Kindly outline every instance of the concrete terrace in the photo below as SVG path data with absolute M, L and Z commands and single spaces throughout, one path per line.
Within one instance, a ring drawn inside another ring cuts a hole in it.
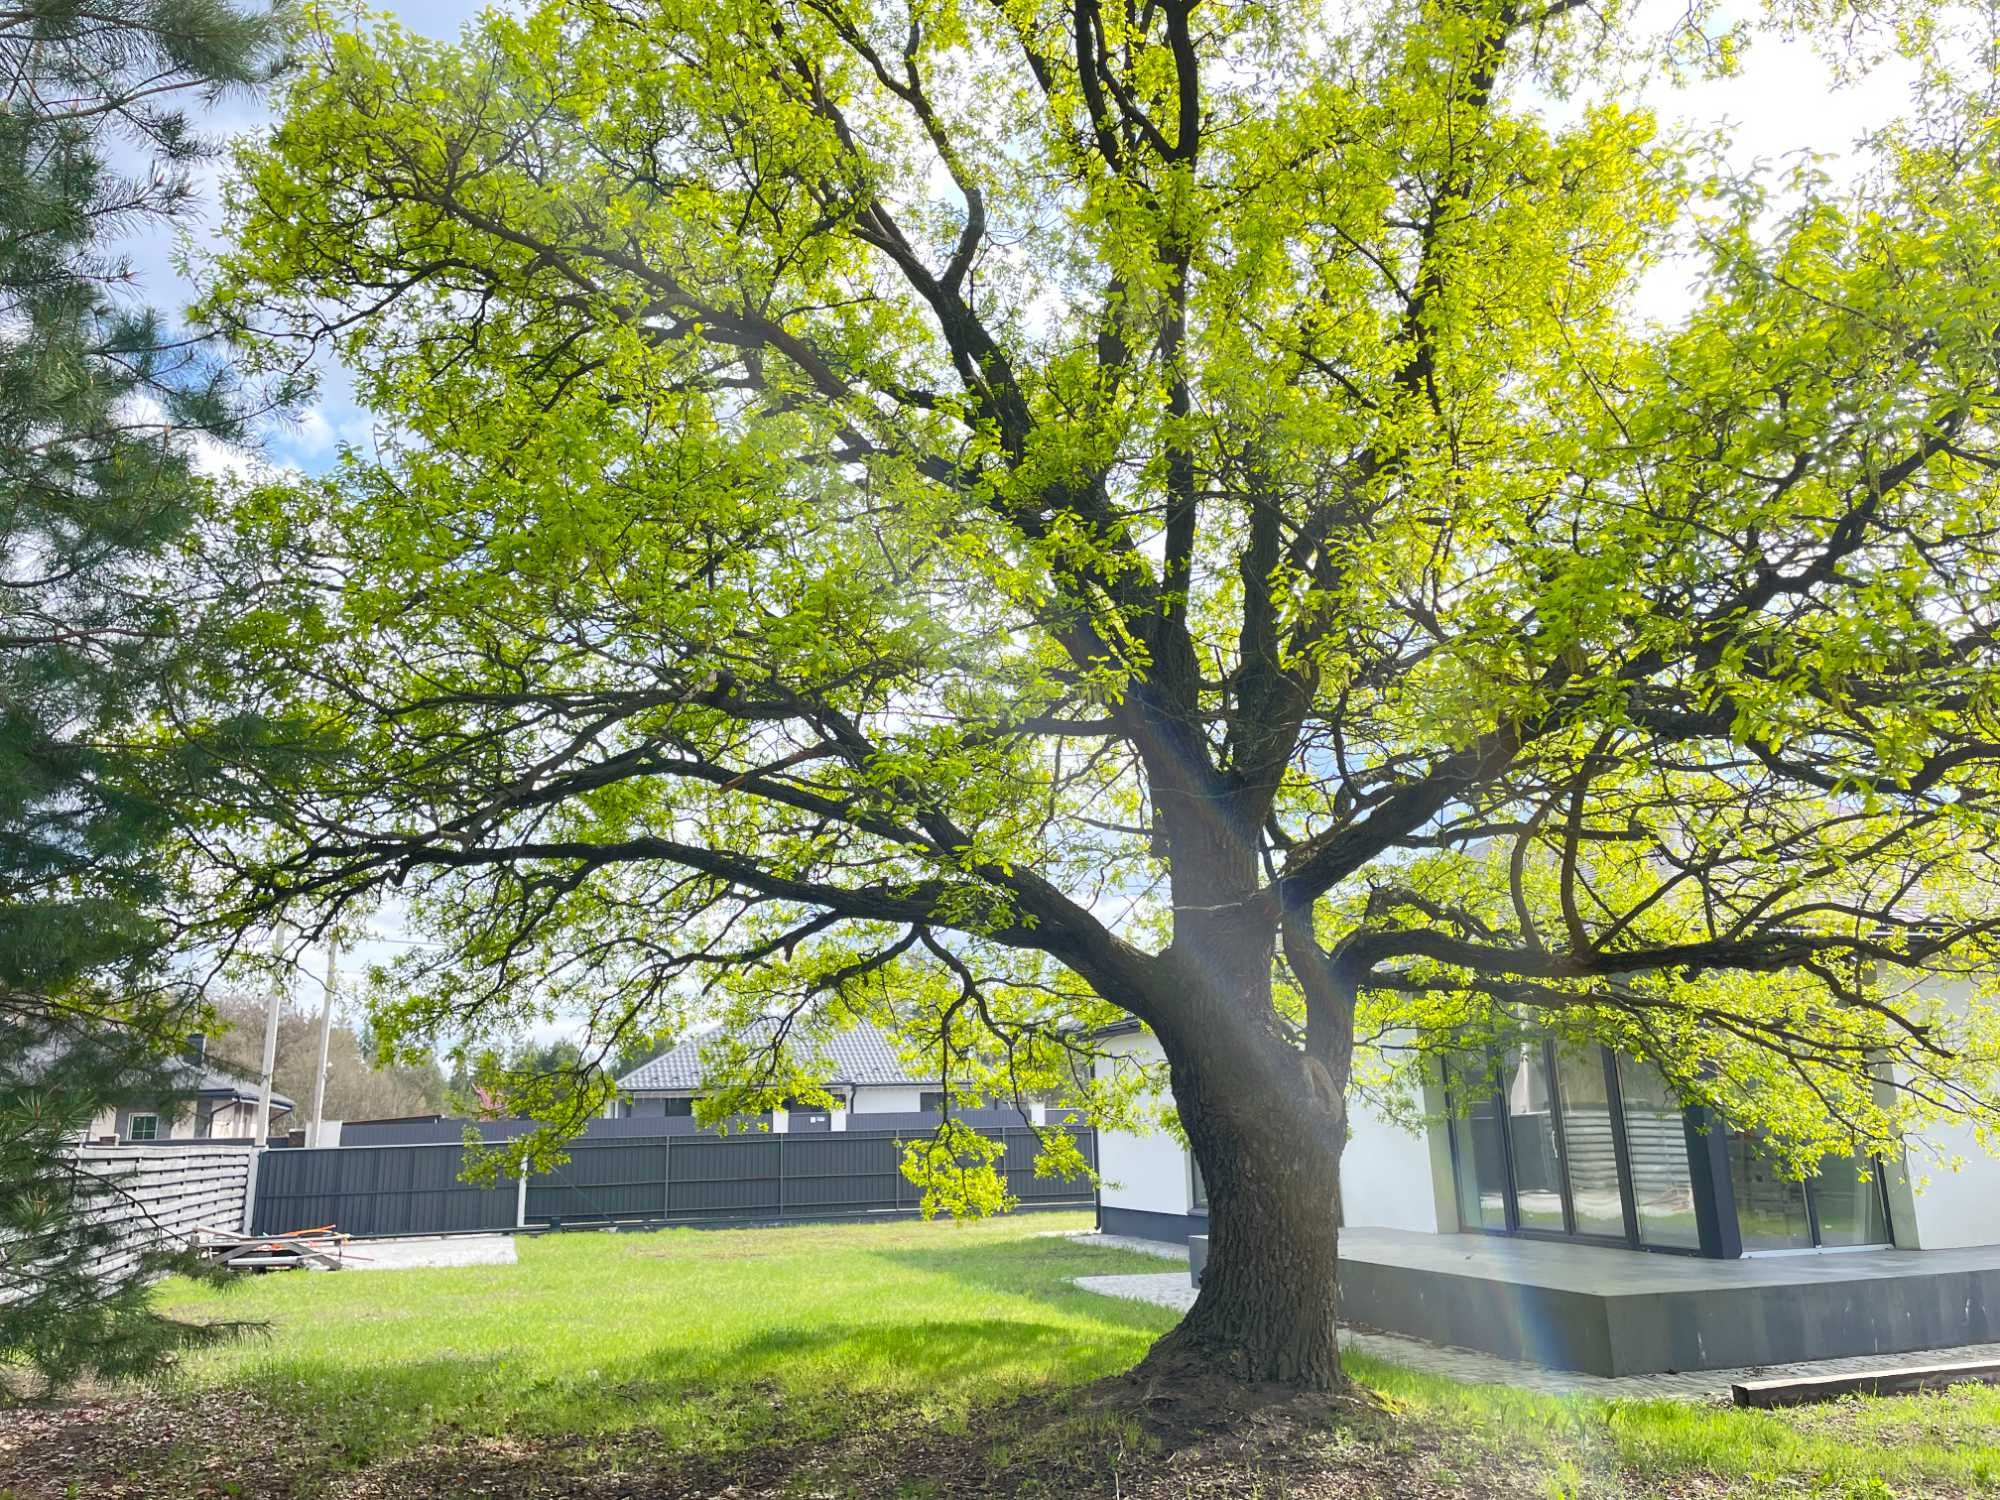
M 1341 1235 L 1342 1315 L 1357 1327 L 1486 1354 L 1507 1362 L 1609 1378 L 1693 1371 L 1739 1371 L 1820 1361 L 1954 1349 L 2000 1341 L 2000 1246 L 1921 1252 L 1876 1249 L 1720 1260 L 1514 1238 L 1350 1228 Z M 1169 1282 L 1179 1273 L 1122 1280 Z

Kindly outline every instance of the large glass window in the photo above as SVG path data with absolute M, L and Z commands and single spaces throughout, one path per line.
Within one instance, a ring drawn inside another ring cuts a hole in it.
M 1731 1186 L 1744 1250 L 1806 1249 L 1814 1245 L 1805 1185 L 1780 1173 L 1759 1132 L 1730 1130 L 1726 1138 Z
M 1616 1062 L 1638 1237 L 1642 1245 L 1694 1249 L 1700 1246 L 1683 1108 L 1656 1068 L 1621 1053 Z
M 1857 1161 L 1852 1155 L 1825 1157 L 1810 1185 L 1822 1246 L 1849 1246 L 1887 1244 L 1891 1238 L 1879 1170 L 1873 1163 Z
M 1520 1228 L 1562 1232 L 1568 1228 L 1563 1203 L 1563 1160 L 1544 1048 L 1540 1038 L 1519 1043 L 1507 1051 L 1502 1080 Z
M 1747 1251 L 1889 1244 L 1891 1236 L 1878 1166 L 1869 1160 L 1849 1154 L 1830 1155 L 1821 1159 L 1814 1175 L 1801 1182 L 1782 1175 L 1760 1134 L 1734 1131 L 1729 1140 L 1731 1178 L 1743 1248 Z
M 1556 1058 L 1561 1125 L 1575 1233 L 1624 1239 L 1627 1234 L 1619 1169 L 1617 1136 L 1611 1110 L 1610 1093 L 1603 1050 L 1594 1046 L 1584 1049 L 1558 1048 Z
M 1493 1230 L 1507 1230 L 1505 1149 L 1501 1134 L 1503 1127 L 1492 1079 L 1481 1058 L 1462 1062 L 1451 1074 L 1449 1082 L 1454 1112 L 1450 1123 L 1461 1224 Z
M 1537 1035 L 1509 1046 L 1493 1060 L 1460 1057 L 1445 1072 L 1451 1112 L 1449 1126 L 1461 1226 L 1470 1229 L 1573 1235 L 1661 1249 L 1697 1252 L 1701 1247 L 1688 1130 L 1682 1104 L 1652 1066 L 1595 1047 L 1565 1048 Z M 1725 1129 L 1719 1138 L 1742 1249 L 1749 1252 L 1886 1244 L 1892 1240 L 1880 1174 L 1867 1159 L 1830 1155 L 1804 1184 L 1782 1174 L 1758 1132 Z M 1703 1136 L 1703 1155 L 1716 1148 Z

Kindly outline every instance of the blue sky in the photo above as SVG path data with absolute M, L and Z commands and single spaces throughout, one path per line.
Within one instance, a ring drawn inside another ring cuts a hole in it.
M 347 382 L 336 371 L 328 370 L 318 403 L 289 424 L 274 424 L 260 436 L 261 457 L 277 465 L 295 465 L 311 473 L 329 466 L 339 441 L 363 442 L 369 431 L 368 416 L 354 405 Z M 195 286 L 176 270 L 179 235 L 156 232 L 136 235 L 124 248 L 139 276 L 143 300 L 171 315 L 178 315 L 195 296 Z M 484 0 L 418 0 L 397 4 L 371 0 L 370 10 L 395 16 L 404 27 L 438 38 L 453 37 L 466 22 L 488 7 Z M 203 118 L 208 131 L 220 137 L 237 137 L 267 126 L 272 116 L 264 100 L 240 93 Z M 219 190 L 228 166 L 226 157 L 204 167 L 199 177 L 203 189 L 201 209 L 186 226 L 197 251 L 213 244 L 219 225 Z

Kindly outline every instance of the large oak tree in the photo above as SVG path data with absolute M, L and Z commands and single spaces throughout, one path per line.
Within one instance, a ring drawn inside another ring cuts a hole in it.
M 1909 122 L 1877 139 L 1856 184 L 1730 177 L 1620 98 L 1635 69 L 1729 67 L 1742 49 L 1698 10 L 1660 36 L 1616 6 L 1469 0 L 1357 8 L 1148 0 L 560 0 L 442 44 L 328 24 L 272 138 L 244 154 L 211 314 L 272 362 L 331 345 L 383 421 L 379 446 L 323 482 L 267 485 L 241 506 L 242 632 L 258 710 L 308 731 L 285 776 L 238 779 L 218 899 L 237 921 L 320 920 L 384 896 L 438 943 L 391 977 L 378 1024 L 411 1036 L 499 1034 L 532 1012 L 581 1016 L 600 1050 L 718 1003 L 735 1019 L 778 1010 L 808 1040 L 865 1014 L 890 1023 L 967 1098 L 1055 1085 L 1100 1120 L 1130 1116 L 1130 1088 L 1067 1074 L 1101 1022 L 1128 1014 L 1152 1029 L 1210 1195 L 1211 1262 L 1198 1302 L 1151 1362 L 1325 1388 L 1334 1382 L 1337 1176 L 1356 1041 L 1394 1073 L 1531 1023 L 1654 1059 L 1680 1095 L 1766 1132 L 1794 1164 L 1989 1107 L 1997 1032 L 1979 990 L 1946 1004 L 1947 981 L 1994 973 L 2000 734 L 1995 416 L 2000 222 L 1993 101 L 1953 81 L 1935 32 Z M 1677 321 L 1640 316 L 1641 279 L 1670 265 L 1696 289 Z M 810 1049 L 765 1058 L 773 1095 L 811 1087 Z M 1799 12 L 1769 22 L 1865 31 L 1865 17 Z

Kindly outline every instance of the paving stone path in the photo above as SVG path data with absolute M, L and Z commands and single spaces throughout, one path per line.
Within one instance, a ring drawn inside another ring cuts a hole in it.
M 1506 1360 L 1490 1354 L 1438 1345 L 1398 1335 L 1342 1329 L 1341 1347 L 1387 1362 L 1473 1384 L 1505 1384 L 1547 1394 L 1636 1399 L 1667 1398 L 1701 1400 L 1727 1397 L 1731 1383 L 1751 1379 L 1867 1372 L 1927 1364 L 2000 1359 L 2000 1343 L 1739 1369 L 1724 1369 L 1614 1377 L 1550 1369 Z M 1174 1272 L 1077 1277 L 1073 1283 L 1086 1291 L 1148 1302 L 1185 1312 L 1196 1295 L 1185 1271 Z M 1087 1234 L 1074 1237 L 1080 1242 L 1186 1262 L 1185 1248 L 1116 1236 Z

